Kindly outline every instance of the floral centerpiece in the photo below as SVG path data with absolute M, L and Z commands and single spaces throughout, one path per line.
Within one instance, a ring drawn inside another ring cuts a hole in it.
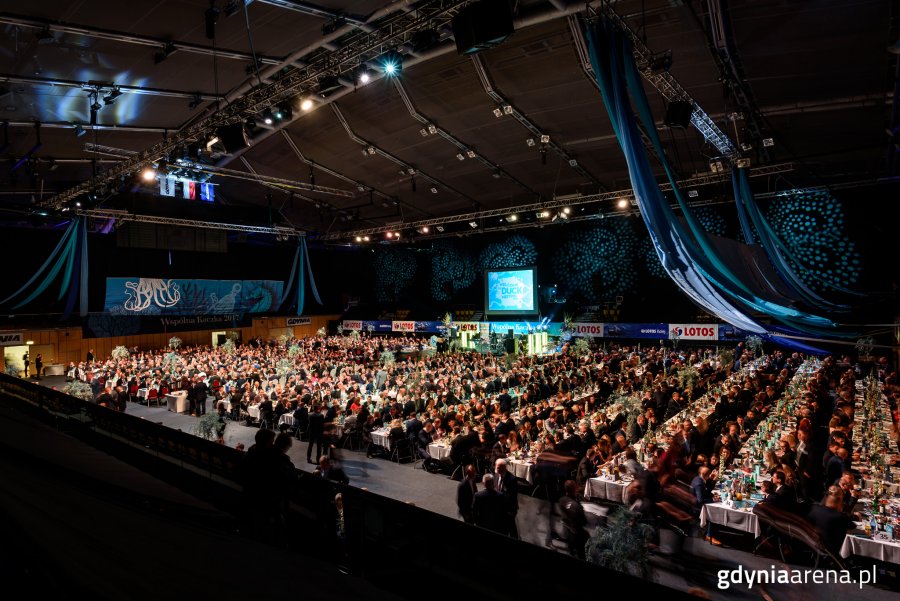
M 384 351 L 380 354 L 379 359 L 383 366 L 388 367 L 394 365 L 395 361 L 395 357 L 393 352 L 389 351 Z
M 321 327 L 317 330 L 316 335 L 318 337 L 325 337 L 327 333 L 326 329 L 325 327 Z
M 183 342 L 178 336 L 174 336 L 169 339 L 168 344 L 169 348 L 173 350 L 177 350 L 178 348 L 182 346 Z
M 228 338 L 225 342 L 220 345 L 223 350 L 228 353 L 233 353 L 235 350 L 235 343 L 232 338 Z
M 89 402 L 93 400 L 94 396 L 91 387 L 88 383 L 76 379 L 66 384 L 63 390 L 64 393 Z
M 289 348 L 288 346 L 287 354 L 289 358 L 294 359 L 302 354 L 302 350 L 300 346 L 296 344 L 292 344 Z
M 20 369 L 10 362 L 7 362 L 5 366 L 5 372 L 6 374 L 14 377 L 18 377 Z
M 119 345 L 112 349 L 111 353 L 111 357 L 117 361 L 126 360 L 130 357 L 130 352 L 125 346 Z
M 752 335 L 746 339 L 746 343 L 747 347 L 752 353 L 754 358 L 755 358 L 761 355 L 763 351 L 763 342 L 761 337 Z

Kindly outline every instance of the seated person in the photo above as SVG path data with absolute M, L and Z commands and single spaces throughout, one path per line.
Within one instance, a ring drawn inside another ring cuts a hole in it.
M 314 476 L 340 483 L 345 485 L 349 484 L 349 479 L 343 471 L 342 469 L 333 467 L 327 454 L 320 456 L 319 465 L 313 473 Z

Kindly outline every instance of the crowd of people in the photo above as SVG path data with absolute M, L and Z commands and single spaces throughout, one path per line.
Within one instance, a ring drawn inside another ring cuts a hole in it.
M 279 438 L 291 435 L 308 440 L 307 459 L 324 478 L 346 483 L 346 475 L 329 465 L 329 448 L 355 442 L 370 456 L 395 457 L 402 446 L 428 470 L 460 477 L 457 506 L 463 520 L 515 537 L 518 481 L 508 468 L 509 458 L 527 456 L 536 459 L 537 479 L 571 522 L 577 522 L 586 481 L 611 468 L 632 479 L 624 496 L 625 505 L 647 521 L 696 519 L 702 504 L 714 501 L 715 480 L 736 461 L 742 444 L 773 409 L 804 357 L 777 351 L 759 360 L 741 342 L 735 349 L 643 347 L 607 345 L 578 353 L 566 343 L 557 353 L 532 356 L 496 356 L 470 352 L 436 353 L 413 336 L 392 338 L 362 335 L 251 342 L 234 348 L 188 347 L 166 352 L 136 352 L 127 359 L 108 359 L 69 367 L 92 384 L 98 402 L 120 410 L 143 389 L 154 389 L 159 396 L 175 390 L 187 391 L 191 414 L 202 415 L 209 399 L 232 419 L 276 428 L 282 415 L 292 416 Z M 833 517 L 852 510 L 855 475 L 851 472 L 854 382 L 859 376 L 847 362 L 829 358 L 806 383 L 795 432 L 781 439 L 778 450 L 765 457 L 772 488 L 765 502 L 808 517 L 831 545 L 838 539 L 835 530 L 847 525 Z M 660 427 L 706 393 L 717 395 L 710 414 L 684 419 L 676 433 Z M 896 418 L 898 377 L 882 368 L 878 371 Z M 428 447 L 437 440 L 450 444 L 449 458 L 432 457 Z M 426 350 L 407 360 L 396 358 L 412 345 Z M 680 505 L 671 502 L 678 490 L 690 492 Z M 387 432 L 387 444 L 381 441 L 372 432 Z M 248 419 L 258 409 L 259 420 Z

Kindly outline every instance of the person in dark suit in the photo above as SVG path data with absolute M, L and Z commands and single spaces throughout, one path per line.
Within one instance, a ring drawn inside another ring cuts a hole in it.
M 814 504 L 805 518 L 812 523 L 826 547 L 838 557 L 847 531 L 853 528 L 853 521 L 844 511 L 843 505 L 844 493 L 839 486 L 830 486 L 826 494 L 822 504 Z
M 94 354 L 93 349 L 91 349 L 87 352 L 86 357 L 86 361 L 88 364 L 94 361 Z
M 207 384 L 200 377 L 196 377 L 192 390 L 194 397 L 194 403 L 196 403 L 196 413 L 200 416 L 205 415 L 206 409 L 206 401 L 209 389 Z
M 506 533 L 505 521 L 506 503 L 499 493 L 495 489 L 495 479 L 493 474 L 485 474 L 482 480 L 484 489 L 476 493 L 473 498 L 472 513 L 475 525 L 502 534 Z
M 698 474 L 694 478 L 691 483 L 691 488 L 697 503 L 697 514 L 702 506 L 702 505 L 715 502 L 712 492 L 712 488 L 715 483 L 710 478 L 710 470 L 708 466 L 703 466 L 698 470 Z
M 35 360 L 35 377 L 39 380 L 41 379 L 43 366 L 42 353 L 37 353 Z
M 505 524 L 504 533 L 513 538 L 519 538 L 516 520 L 519 506 L 518 503 L 518 483 L 516 477 L 508 471 L 506 459 L 496 459 L 495 466 L 495 482 L 497 492 L 504 498 L 505 504 L 505 516 L 504 520 Z
M 319 466 L 313 473 L 314 476 L 335 482 L 338 482 L 345 485 L 349 484 L 349 479 L 342 469 L 332 466 L 328 455 L 322 455 L 319 460 Z
M 29 370 L 30 362 L 29 354 L 27 351 L 23 356 L 24 372 L 24 376 L 27 378 L 29 374 Z
M 316 464 L 312 459 L 313 444 L 315 445 L 316 453 L 316 457 L 321 457 L 322 443 L 324 435 L 324 429 L 325 417 L 321 412 L 321 406 L 317 404 L 314 408 L 313 412 L 309 414 L 308 437 L 307 460 L 309 464 Z
M 474 524 L 473 507 L 475 496 L 478 491 L 476 479 L 475 466 L 470 464 L 465 467 L 465 473 L 464 477 L 457 487 L 457 505 L 459 513 L 465 523 Z
M 435 468 L 436 461 L 432 457 L 428 447 L 433 441 L 432 434 L 434 430 L 432 421 L 426 421 L 423 428 L 418 433 L 416 437 L 416 444 L 415 446 L 417 454 L 423 461 L 423 466 L 428 472 Z
M 771 495 L 771 502 L 773 506 L 788 512 L 797 512 L 797 501 L 796 492 L 793 487 L 786 484 L 786 474 L 778 469 L 772 477 L 772 482 L 774 489 Z
M 293 413 L 294 423 L 296 427 L 296 438 L 300 439 L 303 433 L 307 432 L 309 423 L 309 410 L 306 404 L 301 401 Z

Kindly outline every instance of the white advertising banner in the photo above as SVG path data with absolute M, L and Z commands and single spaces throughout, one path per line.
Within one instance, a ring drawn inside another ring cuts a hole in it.
M 574 336 L 597 337 L 603 337 L 604 333 L 604 323 L 570 323 L 570 330 Z
M 392 331 L 397 332 L 415 332 L 415 321 L 392 321 Z
M 718 324 L 669 324 L 669 339 L 692 340 L 718 340 Z
M 362 320 L 344 320 L 342 323 L 342 329 L 345 330 L 358 330 L 356 331 L 362 330 Z

